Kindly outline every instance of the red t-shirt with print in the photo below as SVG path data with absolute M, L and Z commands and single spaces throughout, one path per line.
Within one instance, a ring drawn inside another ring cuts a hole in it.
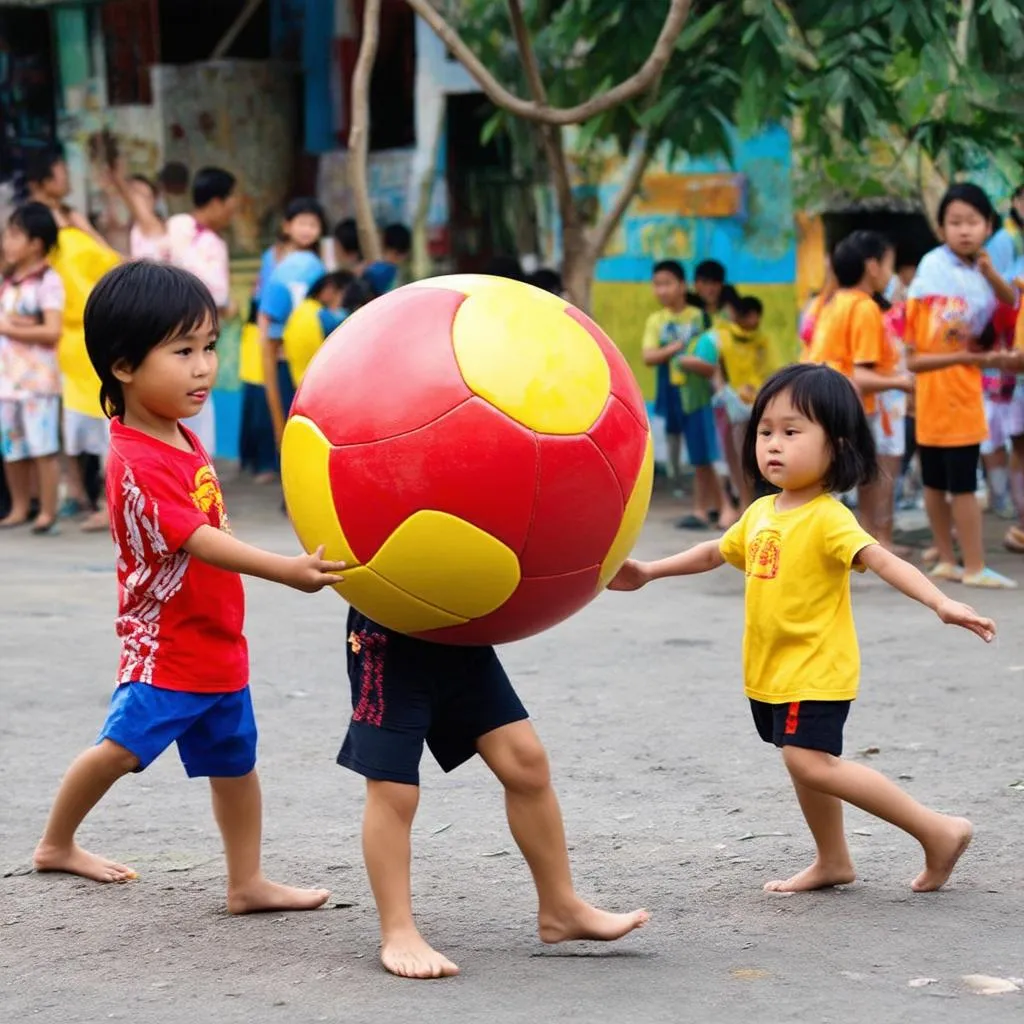
M 115 630 L 122 641 L 118 683 L 141 682 L 167 689 L 203 693 L 233 692 L 248 684 L 248 651 L 243 633 L 244 593 L 240 575 L 211 565 L 191 556 L 183 546 L 197 529 L 205 524 L 228 532 L 228 521 L 219 484 L 211 460 L 193 432 L 180 427 L 192 450 L 182 451 L 121 423 L 116 417 L 112 422 L 106 477 L 106 492 L 116 553 L 119 607 Z

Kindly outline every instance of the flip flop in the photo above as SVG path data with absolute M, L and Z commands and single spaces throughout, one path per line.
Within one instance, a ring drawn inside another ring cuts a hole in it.
M 958 565 L 939 562 L 928 573 L 929 577 L 940 580 L 944 580 L 954 582 L 962 582 L 964 578 L 963 569 Z
M 1024 530 L 1017 526 L 1013 526 L 1009 528 L 1004 537 L 1003 543 L 1005 548 L 1009 551 L 1018 554 L 1024 554 Z
M 961 580 L 965 586 L 987 589 L 1003 589 L 1008 590 L 1017 589 L 1018 585 L 1016 581 L 1005 576 L 988 567 L 976 574 L 963 576 Z
M 56 520 L 53 520 L 48 523 L 40 525 L 35 523 L 30 530 L 33 535 L 42 536 L 46 535 L 55 536 L 60 535 L 60 529 Z
M 688 514 L 676 522 L 676 528 L 685 530 L 704 531 L 710 529 L 710 522 L 694 514 Z
M 27 518 L 12 522 L 0 522 L 0 530 L 14 529 L 28 525 L 31 521 Z

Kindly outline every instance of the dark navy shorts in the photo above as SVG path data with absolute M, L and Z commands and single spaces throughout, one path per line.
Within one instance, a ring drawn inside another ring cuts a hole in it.
M 140 761 L 136 771 L 143 771 L 175 741 L 188 777 L 241 777 L 252 771 L 256 762 L 257 732 L 249 688 L 226 693 L 192 693 L 159 688 L 140 681 L 119 685 L 112 697 L 109 712 L 97 742 L 108 739 L 130 751 Z
M 492 647 L 463 647 L 428 642 L 394 632 L 353 610 L 349 611 L 347 664 L 354 712 L 336 762 L 370 779 L 417 785 L 424 742 L 442 769 L 449 772 L 474 756 L 478 738 L 498 728 L 529 717 Z
M 756 728 L 762 740 L 780 747 L 788 745 L 826 752 L 835 756 L 841 756 L 843 747 L 843 731 L 852 701 L 809 701 L 775 704 L 749 699 Z

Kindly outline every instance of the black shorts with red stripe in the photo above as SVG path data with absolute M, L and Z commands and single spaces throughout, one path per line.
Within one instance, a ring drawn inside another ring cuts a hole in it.
M 841 756 L 843 747 L 843 729 L 850 710 L 851 701 L 820 701 L 816 700 L 776 704 L 750 699 L 751 709 L 756 727 L 761 739 L 778 747 L 789 745 L 826 752 L 835 756 Z

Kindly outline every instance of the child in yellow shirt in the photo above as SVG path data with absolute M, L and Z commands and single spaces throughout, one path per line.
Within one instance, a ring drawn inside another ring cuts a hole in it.
M 840 373 L 822 365 L 796 364 L 779 371 L 766 382 L 755 402 L 744 446 L 744 463 L 749 473 L 780 491 L 756 501 L 723 538 L 652 563 L 628 560 L 609 586 L 614 590 L 635 590 L 655 579 L 711 571 L 727 562 L 746 573 L 746 624 L 743 650 L 745 687 L 760 738 L 779 747 L 818 852 L 811 866 L 788 879 L 766 883 L 765 890 L 783 892 L 805 891 L 853 882 L 856 875 L 843 830 L 843 801 L 894 824 L 918 839 L 924 849 L 925 867 L 911 885 L 916 892 L 936 890 L 946 882 L 972 838 L 972 823 L 925 808 L 871 767 L 841 759 L 844 723 L 859 687 L 859 654 L 850 596 L 850 571 L 870 569 L 891 586 L 932 609 L 942 622 L 962 626 L 989 642 L 995 636 L 995 624 L 968 606 L 948 598 L 918 570 L 877 543 L 833 495 L 870 480 L 878 471 L 871 429 L 854 386 Z

